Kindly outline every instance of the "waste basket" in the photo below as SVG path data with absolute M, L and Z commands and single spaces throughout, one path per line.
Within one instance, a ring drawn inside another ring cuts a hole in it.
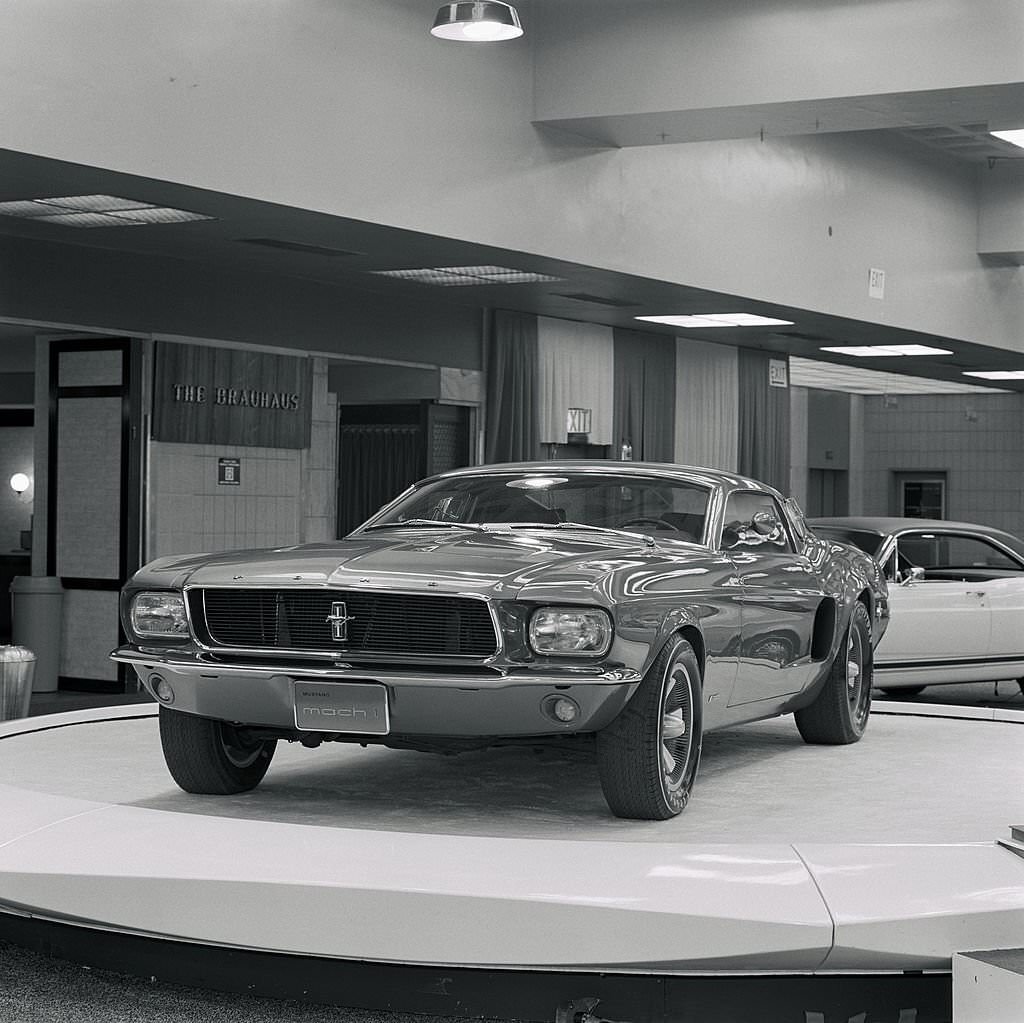
M 63 588 L 59 578 L 47 576 L 15 576 L 10 585 L 12 612 L 12 642 L 36 652 L 37 659 L 33 692 L 55 692 L 58 688 L 62 634 Z
M 36 655 L 30 650 L 22 646 L 5 645 L 0 647 L 0 721 L 12 720 L 28 716 L 36 664 Z

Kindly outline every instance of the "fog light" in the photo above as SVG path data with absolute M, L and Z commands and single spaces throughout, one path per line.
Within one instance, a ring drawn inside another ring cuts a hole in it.
M 157 699 L 166 704 L 170 704 L 174 702 L 174 692 L 169 682 L 161 676 L 157 674 L 152 674 L 149 679 L 150 685 Z
M 570 698 L 562 696 L 548 696 L 542 704 L 542 709 L 547 716 L 561 724 L 568 724 L 577 720 L 581 714 L 579 705 Z

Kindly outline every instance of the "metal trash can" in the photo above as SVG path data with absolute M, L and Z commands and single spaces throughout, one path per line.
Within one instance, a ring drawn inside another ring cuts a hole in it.
M 12 720 L 28 716 L 33 687 L 33 681 L 36 664 L 36 656 L 31 650 L 20 646 L 5 645 L 0 647 L 0 721 Z
M 36 652 L 37 660 L 33 689 L 36 693 L 57 691 L 62 640 L 62 611 L 64 591 L 59 577 L 15 576 L 10 585 L 12 612 L 12 642 Z

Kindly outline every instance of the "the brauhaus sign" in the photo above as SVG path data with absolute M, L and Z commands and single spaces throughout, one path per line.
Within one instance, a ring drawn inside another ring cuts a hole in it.
M 160 342 L 155 347 L 153 410 L 153 439 L 157 441 L 204 444 L 225 444 L 285 448 L 306 448 L 310 443 L 311 366 L 308 359 L 247 351 Z

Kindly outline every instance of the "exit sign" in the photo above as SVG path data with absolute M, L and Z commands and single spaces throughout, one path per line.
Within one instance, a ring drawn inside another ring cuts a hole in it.
M 869 271 L 869 297 L 877 299 L 884 299 L 885 281 L 885 271 L 881 269 L 871 268 Z

